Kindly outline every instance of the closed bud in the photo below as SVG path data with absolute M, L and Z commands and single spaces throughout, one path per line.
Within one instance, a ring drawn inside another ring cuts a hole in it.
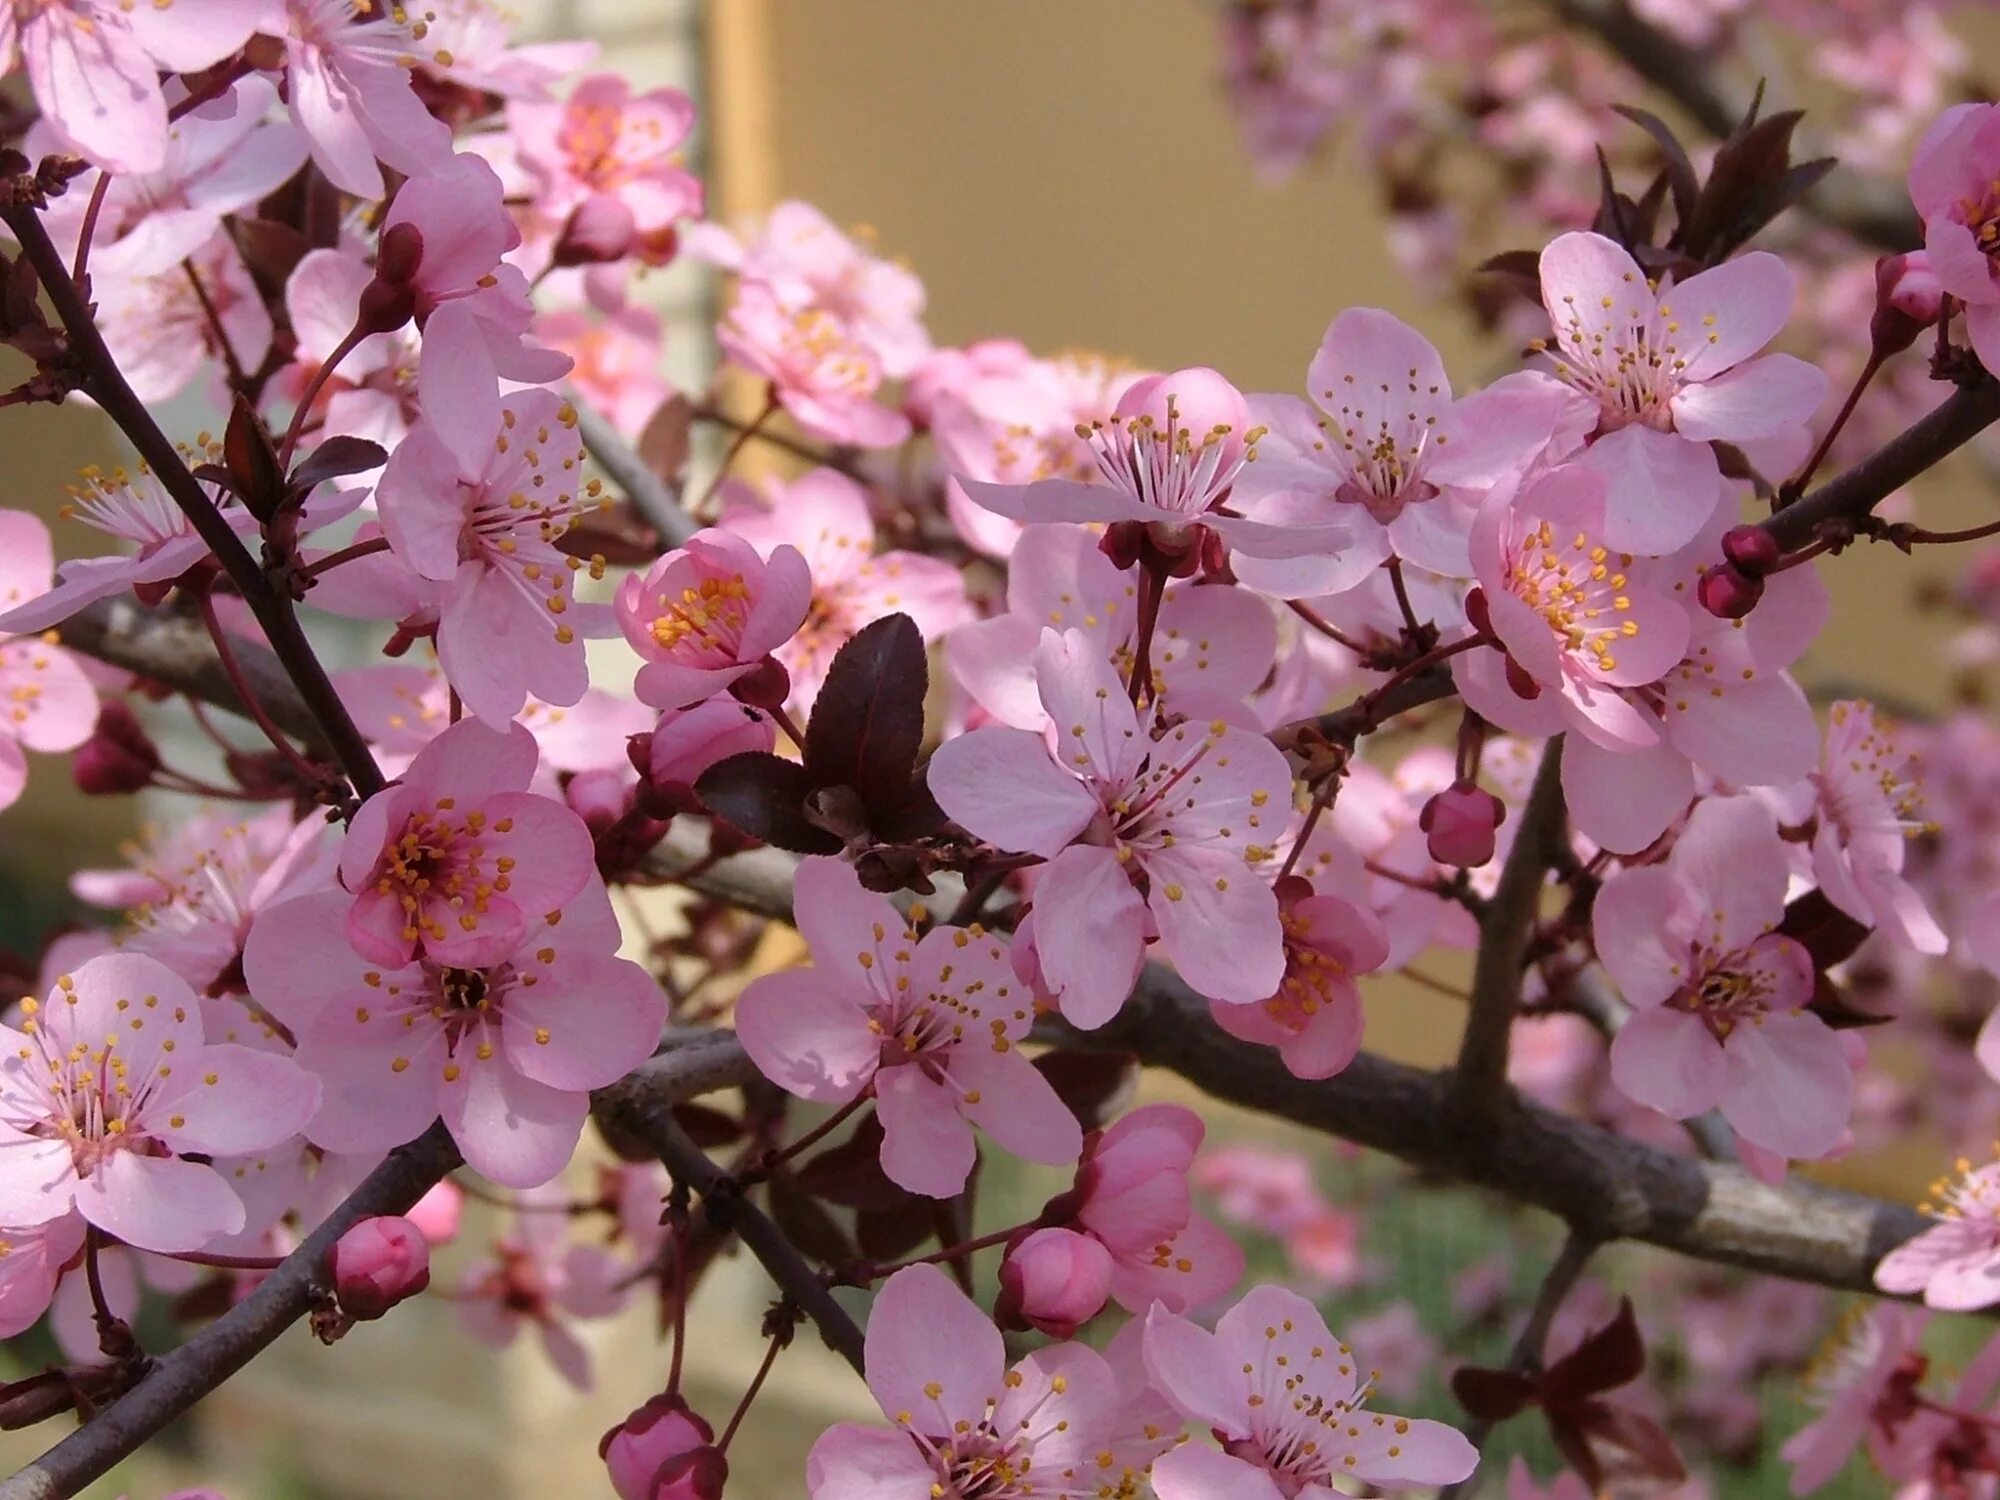
M 1928 253 L 1920 250 L 1898 255 L 1886 255 L 1875 261 L 1876 308 L 1870 323 L 1871 351 L 1879 359 L 1910 347 L 1925 330 L 1935 325 L 1944 311 L 1944 292 L 1930 265 Z
M 638 228 L 631 210 L 616 196 L 599 193 L 586 198 L 571 214 L 554 251 L 554 264 L 565 267 L 619 261 L 634 252 Z
M 429 1284 L 429 1246 L 422 1232 L 410 1220 L 400 1217 L 380 1216 L 363 1220 L 341 1236 L 330 1255 L 333 1285 L 342 1312 L 356 1321 L 378 1319 L 399 1302 L 424 1290 Z
M 1763 577 L 1747 573 L 1733 563 L 1723 563 L 1707 569 L 1701 576 L 1698 586 L 1698 597 L 1703 608 L 1716 617 L 1728 620 L 1736 620 L 1746 617 L 1760 600 L 1765 586 Z
M 724 1456 L 712 1446 L 714 1433 L 708 1422 L 691 1410 L 679 1395 L 661 1394 L 650 1399 L 600 1439 L 599 1454 L 607 1468 L 612 1487 L 621 1500 L 718 1500 L 728 1471 Z
M 1500 799 L 1470 781 L 1461 780 L 1432 796 L 1419 813 L 1419 827 L 1427 836 L 1427 848 L 1431 859 L 1441 864 L 1465 868 L 1483 866 L 1495 856 L 1497 830 L 1507 813 Z
M 1724 557 L 1740 571 L 1753 577 L 1761 577 L 1775 568 L 1781 559 L 1782 552 L 1774 538 L 1760 527 L 1753 525 L 1738 525 L 1724 534 L 1721 545 Z
M 162 764 L 159 752 L 139 720 L 122 700 L 113 698 L 102 702 L 93 735 L 73 753 L 72 773 L 76 786 L 87 795 L 117 795 L 134 793 L 150 785 Z
M 646 748 L 643 762 L 634 754 L 643 776 L 656 786 L 691 785 L 711 766 L 741 752 L 774 750 L 777 728 L 769 715 L 750 703 L 718 696 L 688 709 L 664 712 L 650 739 L 641 736 Z
M 1103 1309 L 1110 1295 L 1114 1266 L 1109 1250 L 1093 1236 L 1064 1228 L 1042 1228 L 1011 1245 L 1000 1269 L 1000 1312 L 1056 1338 L 1067 1338 Z

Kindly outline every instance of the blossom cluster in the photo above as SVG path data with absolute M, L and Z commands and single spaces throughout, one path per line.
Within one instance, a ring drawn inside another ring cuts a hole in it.
M 2000 369 L 2000 105 L 1945 109 L 1915 147 L 1907 187 L 1926 245 L 1872 270 L 1868 364 L 1839 408 L 1799 334 L 1792 261 L 1700 227 L 1708 184 L 1685 183 L 1672 232 L 1566 209 L 1531 259 L 1533 340 L 1515 366 L 1474 384 L 1417 327 L 1373 306 L 1333 310 L 1293 392 L 1247 392 L 1215 368 L 1151 371 L 1001 340 L 938 346 L 918 277 L 800 201 L 733 229 L 706 222 L 684 94 L 636 90 L 570 48 L 517 46 L 477 0 L 421 16 L 339 0 L 64 2 L 0 15 L 0 65 L 22 64 L 39 113 L 6 156 L 10 342 L 39 369 L 17 399 L 93 398 L 148 457 L 81 475 L 63 512 L 120 548 L 66 559 L 29 509 L 0 511 L 0 807 L 23 796 L 31 753 L 68 755 L 85 792 L 148 795 L 170 820 L 73 893 L 118 920 L 49 943 L 0 1040 L 0 1333 L 48 1322 L 76 1368 L 129 1360 L 139 1294 L 272 1270 L 401 1148 L 428 1141 L 474 1175 L 339 1235 L 314 1324 L 329 1339 L 421 1292 L 469 1191 L 511 1215 L 454 1293 L 468 1333 L 497 1346 L 531 1328 L 566 1379 L 593 1378 L 574 1326 L 653 1292 L 676 1339 L 675 1375 L 600 1450 L 625 1500 L 720 1494 L 734 1430 L 689 1409 L 677 1383 L 686 1299 L 716 1246 L 691 1224 L 686 1157 L 670 1173 L 595 1109 L 726 1018 L 742 1108 L 673 1113 L 666 1150 L 730 1147 L 725 1204 L 758 1189 L 827 1287 L 874 1288 L 860 1364 L 886 1422 L 834 1426 L 806 1463 L 813 1500 L 932 1495 L 1307 1496 L 1458 1484 L 1480 1452 L 1452 1422 L 1392 1413 L 1442 1358 L 1407 1306 L 1375 1313 L 1351 1350 L 1308 1296 L 1369 1281 L 1361 1214 L 1325 1196 L 1305 1163 L 1222 1146 L 1183 1103 L 1126 1103 L 1120 1050 L 1186 1027 L 1288 1087 L 1368 1074 L 1366 990 L 1478 948 L 1473 1008 L 1492 1006 L 1494 934 L 1517 922 L 1501 1000 L 1514 1086 L 1543 1104 L 1668 1149 L 1728 1155 L 1765 1183 L 1887 1138 L 1920 1106 L 1958 1138 L 1992 1125 L 2000 1023 L 1909 1003 L 1935 976 L 2000 976 L 1991 730 L 1976 718 L 1922 727 L 1935 819 L 1906 738 L 1859 696 L 1815 706 L 1795 673 L 1831 615 L 1822 563 L 1854 539 L 1947 540 L 1860 514 L 1802 539 L 1785 521 L 1887 361 L 1977 390 Z M 1918 1396 L 1914 1323 L 1887 1314 L 1790 1454 L 1809 1489 L 1862 1440 L 1899 1480 L 1997 1474 L 1985 1356 L 1952 1404 Z M 1665 1426 L 1595 1399 L 1634 1380 L 1635 1315 L 1605 1310 L 1519 1370 L 1456 1372 L 1466 1408 L 1488 1421 L 1540 1405 L 1581 1484 L 1611 1460 L 1682 1479 Z M 2000 1168 L 1966 1162 L 1876 1281 L 1948 1312 L 2000 1305 Z M 1410 122 L 1315 45 L 1281 77 L 1243 63 L 1246 102 L 1270 151 L 1288 159 L 1332 113 L 1361 109 L 1386 150 Z M 729 378 L 696 397 L 667 390 L 640 278 L 686 254 L 729 282 L 713 340 Z M 1772 1329 L 1732 1338 L 1729 1298 L 1694 1289 L 1684 1358 L 1737 1389 L 1796 1359 L 1811 1306 L 1767 1290 Z M 757 844 L 788 860 L 792 963 L 705 877 Z M 205 635 L 202 683 L 93 644 L 119 618 Z M 1003 1156 L 1051 1191 L 1032 1218 L 974 1235 L 976 1174 Z M 648 470 L 623 440 L 655 425 L 731 432 L 705 491 L 682 447 Z M 1239 51 L 1348 8 L 1284 4 L 1231 13 Z M 225 431 L 171 441 L 129 415 L 175 398 L 212 404 Z M 1902 1043 L 1962 1087 L 1919 1105 L 1875 1055 Z M 1245 1284 L 1245 1251 L 1222 1222 L 1283 1244 L 1293 1284 Z M 1473 65 L 1485 27 L 1449 5 L 1431 49 Z M 155 733 L 180 692 L 216 754 L 191 757 Z M 1693 41 L 1737 23 L 1728 5 L 1652 5 Z M 321 668 L 331 616 L 355 623 L 381 658 Z M 759 484 L 735 460 L 774 436 L 803 462 Z M 1723 1433 L 1758 1421 L 1721 1399 L 1680 1415 Z M 688 893 L 663 940 L 643 893 L 665 883 Z M 1525 78 L 1486 127 L 1528 132 Z M 262 738 L 250 749 L 202 704 L 242 708 Z M 982 1304 L 967 1294 L 979 1250 L 1002 1252 Z M 1388 723 L 1445 731 L 1380 750 Z M 765 1328 L 777 1357 L 797 1288 Z M 1002 1330 L 1046 1339 L 1010 1363 Z

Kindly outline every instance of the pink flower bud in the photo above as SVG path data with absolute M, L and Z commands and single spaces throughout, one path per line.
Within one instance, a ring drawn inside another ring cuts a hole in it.
M 1729 620 L 1740 619 L 1748 615 L 1760 600 L 1764 587 L 1764 578 L 1746 572 L 1731 562 L 1708 568 L 1699 579 L 1698 597 L 1703 608 L 1716 617 Z
M 1876 309 L 1870 324 L 1872 351 L 1879 358 L 1909 347 L 1928 328 L 1934 326 L 1942 314 L 1944 293 L 1924 250 L 1880 257 L 1875 265 Z
M 451 1243 L 459 1233 L 464 1197 L 463 1191 L 448 1178 L 435 1185 L 408 1213 L 407 1220 L 416 1226 L 429 1246 L 440 1246 Z
M 1469 868 L 1483 865 L 1494 857 L 1497 827 L 1503 822 L 1507 811 L 1497 797 L 1468 781 L 1461 780 L 1430 798 L 1419 815 L 1419 828 L 1427 834 L 1427 847 L 1431 858 L 1441 864 Z
M 1110 1252 L 1094 1237 L 1063 1228 L 1041 1228 L 1012 1246 L 1000 1268 L 1003 1309 L 1052 1337 L 1067 1338 L 1103 1308 L 1109 1296 L 1114 1266 Z
M 729 697 L 718 697 L 684 710 L 665 711 L 651 737 L 647 773 L 653 784 L 692 784 L 708 768 L 731 756 L 748 751 L 772 751 L 776 741 L 776 723 L 761 709 Z
M 722 1493 L 727 1467 L 722 1455 L 712 1447 L 714 1432 L 707 1421 L 690 1410 L 681 1396 L 661 1394 L 650 1399 L 602 1437 L 598 1453 L 606 1465 L 613 1488 L 621 1500 L 716 1500 Z
M 1768 532 L 1755 525 L 1741 525 L 1731 529 L 1723 536 L 1721 546 L 1725 558 L 1743 573 L 1755 577 L 1761 577 L 1776 567 L 1782 556 L 1781 548 Z
M 625 258 L 634 251 L 637 228 L 633 213 L 618 196 L 598 192 L 584 200 L 570 215 L 554 253 L 555 265 L 570 266 L 614 262 Z
M 156 746 L 131 709 L 119 699 L 106 699 L 101 705 L 93 736 L 74 752 L 71 771 L 77 788 L 89 795 L 132 794 L 150 785 L 162 762 Z
M 408 1218 L 383 1216 L 362 1220 L 340 1237 L 331 1254 L 331 1273 L 341 1310 L 352 1318 L 362 1321 L 377 1319 L 402 1300 L 423 1291 L 429 1283 L 429 1246 L 422 1232 Z

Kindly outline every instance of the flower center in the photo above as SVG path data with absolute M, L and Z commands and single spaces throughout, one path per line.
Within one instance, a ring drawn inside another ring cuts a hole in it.
M 1639 623 L 1628 617 L 1632 601 L 1626 592 L 1627 574 L 1612 569 L 1629 565 L 1631 558 L 1620 554 L 1615 565 L 1607 549 L 1579 531 L 1564 545 L 1559 545 L 1549 522 L 1543 521 L 1515 544 L 1507 568 L 1507 590 L 1540 613 L 1566 652 L 1587 652 L 1600 672 L 1608 674 L 1618 667 L 1613 647 L 1619 639 L 1638 635 Z
M 1164 422 L 1147 413 L 1129 417 L 1115 416 L 1076 425 L 1076 436 L 1095 451 L 1099 472 L 1107 482 L 1152 507 L 1193 517 L 1209 511 L 1225 499 L 1243 464 L 1253 460 L 1266 428 L 1256 427 L 1243 434 L 1240 444 L 1232 441 L 1234 430 L 1227 424 L 1217 424 L 1198 435 L 1181 423 L 1176 397 L 1168 395 Z
M 750 589 L 742 573 L 705 576 L 698 585 L 683 588 L 677 599 L 663 592 L 657 596 L 658 613 L 650 626 L 655 643 L 665 650 L 685 649 L 710 651 L 732 659 L 751 609 Z

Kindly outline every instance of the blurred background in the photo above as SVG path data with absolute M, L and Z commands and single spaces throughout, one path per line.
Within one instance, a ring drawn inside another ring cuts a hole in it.
M 1085 348 L 1155 368 L 1213 364 L 1246 390 L 1295 390 L 1328 320 L 1349 304 L 1384 306 L 1422 328 L 1468 386 L 1505 367 L 1511 344 L 1480 332 L 1456 302 L 1409 281 L 1387 251 L 1378 183 L 1337 148 L 1281 186 L 1253 175 L 1220 85 L 1216 9 L 1203 0 L 1101 0 L 997 6 L 868 0 L 515 0 L 527 36 L 590 36 L 638 88 L 671 83 L 695 97 L 702 119 L 695 166 L 710 182 L 710 216 L 728 223 L 797 196 L 911 265 L 929 288 L 928 325 L 939 346 L 1008 335 L 1041 352 Z M 607 1493 L 594 1438 L 661 1385 L 666 1355 L 647 1307 L 580 1330 L 596 1356 L 597 1390 L 575 1394 L 527 1342 L 498 1358 L 458 1335 L 449 1301 L 431 1297 L 325 1351 L 298 1333 L 224 1389 L 168 1441 L 89 1493 L 146 1497 L 184 1483 L 212 1483 L 231 1496 L 506 1498 Z M 1367 1259 L 1388 1274 L 1337 1297 L 1336 1330 L 1414 1293 L 1426 1331 L 1385 1323 L 1386 1353 L 1406 1358 L 1440 1338 L 1456 1354 L 1492 1353 L 1505 1338 L 1452 1304 L 1451 1278 L 1509 1244 L 1546 1245 L 1547 1225 L 1475 1216 L 1459 1196 L 1422 1193 L 1319 1140 L 1285 1140 L 1268 1125 L 1217 1111 L 1213 1137 L 1303 1148 L 1332 1203 L 1369 1202 L 1367 1247 L 1322 1246 L 1330 1286 Z M 1912 607 L 1920 589 L 1963 560 L 1868 548 L 1830 568 L 1837 620 L 1801 673 L 1807 680 L 1890 689 L 1892 700 L 1935 709 L 1953 692 L 1954 674 Z M 0 940 L 30 950 L 51 925 L 76 915 L 64 885 L 73 869 L 116 863 L 130 801 L 78 797 L 60 760 L 38 759 L 32 791 L 0 824 Z M 875 1414 L 859 1383 L 807 1335 L 786 1355 L 735 1449 L 730 1493 L 750 1500 L 802 1495 L 803 1452 L 830 1420 Z M 691 1394 L 699 1409 L 725 1416 L 763 1351 L 754 1329 L 769 1290 L 754 1264 L 738 1256 L 702 1287 L 692 1317 Z M 74 469 L 117 451 L 95 414 L 73 407 L 0 411 L 9 503 L 53 512 Z M 709 378 L 715 290 L 701 268 L 685 262 L 640 284 L 667 319 L 671 375 L 686 389 Z M 1393 980 L 1370 992 L 1369 1046 L 1432 1064 L 1454 1047 L 1455 1002 Z M 1956 526 L 1990 506 L 1984 477 L 1969 467 L 1939 489 L 1927 525 Z M 1846 1163 L 1835 1176 L 1905 1198 L 1931 1155 L 1917 1142 L 1908 1161 Z M 1035 1203 L 1062 1184 L 1027 1170 L 990 1188 L 989 1211 Z M 1718 1493 L 1777 1494 L 1783 1480 L 1753 1464 Z M 46 1432 L 0 1436 L 0 1463 L 10 1468 L 46 1443 Z M 1449 1416 L 1449 1399 L 1426 1377 L 1409 1409 Z M 1798 1425 L 1788 1392 L 1775 1390 L 1780 1435 Z M 1643 1289 L 1647 1257 L 1628 1253 L 1622 1280 Z M 1269 1249 L 1265 1275 L 1301 1275 Z M 1447 960 L 1427 965 L 1449 982 L 1463 972 Z

